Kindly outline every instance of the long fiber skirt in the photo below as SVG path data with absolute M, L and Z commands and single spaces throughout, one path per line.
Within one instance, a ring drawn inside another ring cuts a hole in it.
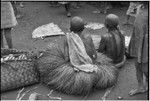
M 89 94 L 92 90 L 96 89 L 100 89 L 104 88 L 109 87 L 115 84 L 117 79 L 117 69 L 110 63 L 109 58 L 108 58 L 102 54 L 99 54 L 100 58 L 101 57 L 99 61 L 96 64 L 99 68 L 97 72 L 93 73 L 88 73 L 81 71 L 75 71 L 73 67 L 70 63 L 70 62 L 59 58 L 59 60 L 57 57 L 57 61 L 54 61 L 55 58 L 52 59 L 53 63 L 46 63 L 47 61 L 46 59 L 45 63 L 40 63 L 41 65 L 39 68 L 41 74 L 40 77 L 42 82 L 48 86 L 53 88 L 54 89 L 63 93 L 75 95 L 85 95 Z M 47 59 L 50 61 L 52 60 Z
M 59 36 L 61 37 L 51 37 L 44 40 L 39 40 L 40 42 L 42 41 L 43 42 L 43 46 L 46 47 L 42 49 L 45 51 L 41 52 L 44 54 L 37 60 L 38 69 L 40 73 L 40 81 L 52 88 L 63 93 L 75 95 L 86 95 L 90 93 L 93 89 L 102 89 L 108 87 L 109 87 L 115 84 L 117 79 L 117 74 L 118 72 L 115 66 L 111 63 L 111 59 L 100 53 L 98 53 L 98 55 L 97 62 L 95 63 L 99 68 L 100 69 L 96 72 L 98 73 L 88 73 L 81 71 L 75 71 L 73 67 L 70 63 L 68 54 L 68 48 L 65 48 L 66 45 L 64 44 L 66 38 L 63 36 Z M 54 39 L 56 40 L 53 42 L 49 40 Z M 41 51 L 41 46 L 39 48 Z M 38 43 L 39 42 L 35 43 L 38 44 Z

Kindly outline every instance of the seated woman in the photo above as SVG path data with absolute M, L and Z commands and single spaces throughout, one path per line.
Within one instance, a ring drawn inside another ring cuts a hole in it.
M 101 40 L 98 51 L 99 52 L 103 53 L 113 60 L 113 63 L 116 64 L 116 67 L 121 67 L 124 63 L 126 59 L 125 58 L 125 39 L 118 27 L 119 21 L 119 20 L 118 16 L 117 16 L 113 14 L 109 14 L 108 16 L 107 14 L 105 21 L 105 25 L 108 30 L 108 33 L 107 33 L 101 37 Z
M 86 35 L 81 32 L 84 30 L 84 21 L 79 17 L 74 17 L 71 21 L 70 26 L 71 24 L 70 31 L 70 32 L 63 36 L 59 36 L 55 37 L 55 41 L 47 43 L 47 47 L 43 52 L 42 50 L 42 55 L 38 59 L 37 63 L 38 67 L 40 73 L 41 81 L 48 86 L 53 87 L 53 89 L 60 91 L 67 94 L 82 95 L 86 95 L 90 93 L 94 88 L 98 88 L 97 89 L 109 87 L 115 84 L 117 79 L 117 69 L 111 63 L 111 59 L 107 58 L 104 54 L 99 53 L 98 57 L 100 57 L 97 63 L 97 55 L 90 35 Z M 46 39 L 44 40 L 48 40 L 50 39 Z

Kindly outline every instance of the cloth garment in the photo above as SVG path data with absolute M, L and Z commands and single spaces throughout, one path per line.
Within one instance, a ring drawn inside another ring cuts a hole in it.
M 140 11 L 140 7 L 143 5 L 138 2 L 130 2 L 130 4 L 126 14 L 132 16 L 136 17 L 137 13 L 138 15 Z
M 129 46 L 129 52 L 130 56 L 135 57 L 139 58 L 138 59 L 138 62 L 141 63 L 141 62 L 145 63 L 148 62 L 148 10 L 144 10 L 144 11 L 137 15 L 136 19 L 135 19 L 133 32 L 131 38 L 131 40 Z
M 97 71 L 98 66 L 97 68 L 97 66 L 92 64 L 92 60 L 88 55 L 86 52 L 86 50 L 84 44 L 81 39 L 78 35 L 72 32 L 71 33 L 67 33 L 67 40 L 69 48 L 69 55 L 71 64 L 75 67 L 75 69 L 81 70 L 87 72 L 92 72 Z
M 14 27 L 15 26 L 17 25 L 17 22 L 14 12 L 12 5 L 10 2 L 1 2 L 1 29 Z

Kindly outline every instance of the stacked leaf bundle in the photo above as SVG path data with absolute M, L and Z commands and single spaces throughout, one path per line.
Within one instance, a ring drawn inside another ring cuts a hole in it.
M 32 53 L 25 51 L 18 50 L 14 49 L 3 49 L 2 47 L 1 52 L 1 92 L 18 88 L 19 87 L 25 86 L 39 82 L 38 81 L 38 72 L 36 68 L 34 57 Z
M 45 43 L 44 48 L 43 54 L 38 60 L 38 67 L 40 74 L 41 79 L 43 83 L 44 83 L 48 86 L 53 87 L 54 89 L 67 94 L 80 95 L 86 95 L 90 93 L 94 88 L 99 89 L 109 87 L 115 84 L 117 79 L 117 74 L 118 72 L 116 68 L 111 64 L 111 60 L 109 58 L 102 54 L 99 54 L 97 63 L 94 64 L 98 65 L 99 69 L 97 72 L 89 73 L 88 73 L 81 71 L 75 71 L 72 65 L 70 64 L 68 48 L 66 38 L 65 36 L 61 36 L 57 37 L 58 36 L 52 38 L 56 40 L 52 42 L 48 41 L 47 42 L 47 46 Z M 49 40 L 49 38 L 48 38 L 44 40 Z

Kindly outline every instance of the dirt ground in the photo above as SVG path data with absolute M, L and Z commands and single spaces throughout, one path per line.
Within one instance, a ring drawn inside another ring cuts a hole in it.
M 49 2 L 24 2 L 24 6 L 23 8 L 19 8 L 22 15 L 24 16 L 20 19 L 18 19 L 18 24 L 12 31 L 12 35 L 14 48 L 20 49 L 31 50 L 33 49 L 33 43 L 32 34 L 33 30 L 39 26 L 50 23 L 52 22 L 56 24 L 65 32 L 67 32 L 69 28 L 69 22 L 71 18 L 66 17 L 66 13 L 64 8 L 63 6 L 57 7 L 51 7 Z M 137 83 L 134 64 L 134 60 L 130 58 L 120 70 L 118 81 L 117 85 L 115 87 L 111 92 L 107 98 L 107 100 L 117 100 L 118 95 L 119 96 L 123 97 L 123 100 L 146 100 L 148 97 L 148 93 L 140 94 L 139 94 L 135 96 L 129 96 L 128 94 L 131 89 L 137 87 Z M 97 22 L 102 23 L 104 22 L 105 14 L 99 14 L 91 13 L 94 11 L 101 8 L 97 8 L 84 2 L 82 2 L 82 7 L 78 9 L 72 9 L 72 16 L 79 16 L 83 18 L 87 22 Z M 106 90 L 105 89 L 103 90 L 98 90 L 94 92 L 89 96 L 84 97 L 78 96 L 67 95 L 54 91 L 51 96 L 60 97 L 64 100 L 101 100 Z M 108 13 L 113 13 L 119 16 L 120 18 L 120 26 L 123 31 L 124 31 L 125 35 L 130 36 L 132 32 L 132 26 L 122 26 L 122 23 L 125 22 L 126 14 L 127 7 L 123 7 L 122 9 L 118 8 L 114 8 L 110 9 Z M 1 94 L 1 99 L 4 100 L 15 100 L 19 89 L 17 90 L 6 92 Z M 36 86 L 39 88 L 35 90 L 37 93 L 48 94 L 51 89 L 48 88 L 40 84 L 38 84 L 25 88 L 28 89 L 32 88 Z M 100 30 L 94 31 L 88 30 L 84 31 L 93 34 L 104 34 L 106 31 L 106 29 L 102 29 L 104 30 Z M 30 93 L 29 93 L 22 99 L 27 100 Z M 131 22 L 133 23 L 134 19 L 135 18 L 131 18 Z M 43 100 L 48 98 L 41 98 L 43 97 L 39 98 L 39 99 Z M 5 41 L 5 45 L 7 48 L 7 45 Z

